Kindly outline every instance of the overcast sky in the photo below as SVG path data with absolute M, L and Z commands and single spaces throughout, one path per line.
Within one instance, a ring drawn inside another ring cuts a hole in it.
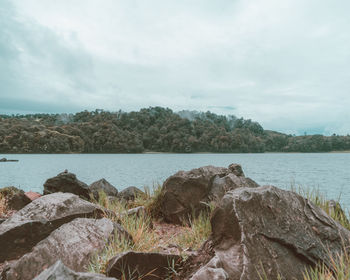
M 113 111 L 121 109 L 127 111 L 153 106 L 168 107 L 176 111 L 184 109 L 206 111 L 224 114 L 232 114 L 257 121 L 266 129 L 298 134 L 308 133 L 341 134 L 350 134 L 350 0 L 142 0 L 90 0 L 0 0 L 0 113 L 53 112 L 74 112 L 99 108 Z

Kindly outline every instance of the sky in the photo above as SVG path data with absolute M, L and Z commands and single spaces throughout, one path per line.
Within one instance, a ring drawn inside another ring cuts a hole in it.
M 174 0 L 59 0 L 0 0 L 0 113 L 66 113 L 97 109 L 130 111 L 151 106 L 169 107 L 175 111 L 185 110 L 210 111 L 220 114 L 234 115 L 259 122 L 264 128 L 292 134 L 350 134 L 350 1 L 346 0 Z

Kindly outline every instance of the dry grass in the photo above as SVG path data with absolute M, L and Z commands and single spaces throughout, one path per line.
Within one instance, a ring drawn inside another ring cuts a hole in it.
M 327 214 L 344 227 L 349 230 L 350 230 L 350 224 L 348 219 L 349 213 L 346 216 L 346 212 L 342 210 L 342 209 L 339 202 L 340 201 L 340 197 L 337 199 L 335 207 L 330 207 L 330 202 L 323 193 L 322 193 L 317 189 L 311 189 L 303 188 L 299 187 L 298 189 L 294 188 L 292 188 L 292 190 L 298 193 L 312 202 L 317 206 L 324 210 Z
M 334 257 L 330 252 L 329 257 L 331 265 L 328 269 L 324 264 L 319 264 L 319 265 L 305 272 L 304 276 L 304 280 L 346 280 L 350 279 L 350 261 L 349 248 L 343 248 L 342 252 Z M 326 196 L 319 191 L 314 189 L 312 190 L 298 187 L 298 189 L 292 189 L 304 197 L 310 200 L 317 206 L 324 210 L 331 217 L 345 228 L 350 230 L 350 224 L 348 219 L 349 213 L 346 215 L 345 211 L 343 211 L 339 203 L 340 197 L 338 199 L 335 207 L 330 207 L 330 203 Z
M 189 226 L 188 230 L 180 234 L 175 238 L 174 242 L 182 248 L 189 248 L 193 250 L 199 249 L 203 242 L 207 240 L 211 233 L 211 227 L 210 218 L 212 211 L 214 208 L 214 204 L 211 204 L 209 210 L 200 212 L 198 216 L 192 219 L 189 219 Z
M 0 217 L 6 216 L 7 210 L 7 206 L 5 197 L 0 193 Z
M 331 263 L 330 267 L 326 267 L 324 264 L 320 264 L 314 268 L 312 268 L 304 273 L 304 280 L 346 280 L 350 279 L 350 255 L 349 248 L 344 247 L 341 253 L 334 256 L 329 252 L 329 258 Z M 335 207 L 330 207 L 329 200 L 326 199 L 325 195 L 321 194 L 318 190 L 308 191 L 298 191 L 305 197 L 312 201 L 316 205 L 322 209 L 330 216 L 336 221 L 342 225 L 346 229 L 350 230 L 350 224 L 348 218 L 349 212 L 347 216 L 341 208 L 339 203 L 340 197 L 338 199 L 337 203 Z
M 117 235 L 112 238 L 102 253 L 94 257 L 91 262 L 89 268 L 90 271 L 98 273 L 104 273 L 107 264 L 110 259 L 119 253 L 130 250 L 149 252 L 155 245 L 157 241 L 156 236 L 152 234 L 151 225 L 152 225 L 150 216 L 141 214 L 142 215 L 127 215 L 127 210 L 136 205 L 141 207 L 141 204 L 136 202 L 141 200 L 141 198 L 136 198 L 135 202 L 129 203 L 117 200 L 111 202 L 104 193 L 100 191 L 98 204 L 118 215 L 112 216 L 106 213 L 106 217 L 115 222 L 119 222 L 128 233 L 132 236 L 133 242 L 123 237 Z
M 89 271 L 97 273 L 104 273 L 106 269 L 107 264 L 110 259 L 119 253 L 131 250 L 142 252 L 158 252 L 163 250 L 170 242 L 180 248 L 190 248 L 195 249 L 199 248 L 202 244 L 209 236 L 211 232 L 210 219 L 210 211 L 201 213 L 197 218 L 193 219 L 188 227 L 176 226 L 172 225 L 176 234 L 168 237 L 163 235 L 160 230 L 156 230 L 151 226 L 159 217 L 159 207 L 160 199 L 162 194 L 160 185 L 156 185 L 152 190 L 145 188 L 145 195 L 137 196 L 134 201 L 124 202 L 117 200 L 111 202 L 102 191 L 99 195 L 99 201 L 94 201 L 114 213 L 120 213 L 116 216 L 106 215 L 110 219 L 120 223 L 128 233 L 132 236 L 133 243 L 123 237 L 115 236 L 110 240 L 103 252 L 93 257 L 89 266 Z M 127 210 L 139 206 L 144 206 L 146 210 L 146 214 L 136 215 L 126 215 Z M 162 223 L 157 223 L 157 228 L 161 227 Z M 163 226 L 166 230 L 166 225 Z M 169 269 L 172 270 L 170 265 Z
M 152 216 L 147 214 L 133 215 L 128 215 L 126 214 L 129 209 L 140 206 L 145 206 L 148 213 L 150 212 L 149 207 L 157 197 L 160 188 L 156 187 L 152 193 L 147 188 L 145 191 L 146 195 L 137 196 L 134 201 L 124 202 L 119 200 L 111 201 L 107 198 L 106 194 L 102 192 L 99 195 L 99 201 L 95 201 L 95 202 L 118 215 L 116 216 L 105 215 L 115 222 L 119 222 L 128 233 L 132 236 L 133 242 L 131 242 L 123 237 L 116 236 L 111 239 L 102 253 L 94 257 L 90 264 L 89 269 L 90 271 L 98 273 L 104 273 L 107 264 L 110 259 L 119 253 L 130 250 L 145 252 L 156 252 L 158 247 L 159 239 L 152 229 Z
M 141 196 L 137 197 L 131 206 L 134 207 L 141 206 L 145 206 L 146 209 L 149 215 L 154 219 L 159 219 L 161 216 L 160 211 L 161 207 L 160 202 L 161 204 L 163 194 L 162 190 L 162 186 L 159 184 L 155 184 L 152 189 L 152 190 L 148 187 L 144 187 L 145 196 Z
M 350 257 L 348 253 L 344 253 L 344 249 L 342 254 L 334 256 L 330 255 L 331 265 L 329 268 L 322 264 L 319 265 L 315 268 L 305 272 L 304 276 L 304 280 L 346 280 L 350 279 Z

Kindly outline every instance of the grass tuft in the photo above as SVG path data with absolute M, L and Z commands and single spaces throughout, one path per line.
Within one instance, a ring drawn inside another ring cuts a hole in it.
M 112 220 L 112 221 L 120 223 L 127 232 L 132 236 L 133 242 L 131 242 L 124 237 L 115 236 L 109 240 L 108 244 L 101 254 L 100 253 L 92 258 L 89 267 L 89 271 L 97 273 L 104 273 L 108 262 L 110 259 L 119 253 L 129 250 L 147 252 L 157 252 L 158 236 L 152 231 L 152 216 L 148 214 L 132 215 L 128 215 L 127 211 L 132 208 L 139 206 L 145 206 L 146 210 L 157 196 L 157 194 L 153 195 L 149 191 L 144 195 L 136 197 L 134 201 L 110 200 L 103 191 L 99 193 L 99 201 L 93 201 L 117 215 L 110 216 L 106 210 L 106 217 Z
M 5 216 L 6 216 L 7 210 L 7 205 L 5 196 L 3 196 L 0 192 L 0 217 Z
M 346 280 L 350 279 L 350 258 L 349 254 L 345 253 L 344 254 L 345 250 L 343 250 L 343 253 L 339 255 L 339 254 L 334 257 L 330 254 L 331 265 L 328 269 L 323 263 L 314 268 L 310 269 L 304 273 L 304 280 Z
M 149 188 L 145 188 L 145 194 L 136 197 L 134 201 L 110 200 L 104 192 L 100 192 L 98 201 L 91 199 L 96 203 L 109 210 L 106 213 L 106 217 L 121 224 L 126 231 L 132 236 L 133 242 L 131 242 L 124 237 L 115 236 L 109 240 L 108 244 L 102 252 L 92 258 L 89 267 L 89 271 L 97 273 L 105 273 L 107 264 L 110 259 L 119 253 L 131 250 L 142 252 L 158 252 L 164 249 L 164 242 L 152 227 L 154 222 L 160 218 L 160 211 L 159 213 L 161 199 L 163 195 L 161 185 L 154 185 L 152 190 Z M 179 248 L 185 248 L 198 249 L 204 241 L 208 239 L 211 232 L 210 215 L 214 205 L 209 204 L 208 211 L 203 211 L 195 218 L 190 221 L 188 228 L 179 230 L 177 235 L 173 236 L 169 241 L 176 244 Z M 138 215 L 127 215 L 127 210 L 139 206 L 144 206 L 147 211 Z M 169 272 L 174 273 L 175 268 L 169 263 Z M 111 212 L 117 215 L 110 215 Z
M 292 186 L 291 190 L 299 194 L 305 198 L 309 200 L 318 207 L 325 211 L 326 213 L 345 228 L 349 230 L 350 230 L 350 223 L 348 219 L 349 214 L 349 212 L 347 216 L 345 212 L 341 207 L 340 202 L 340 196 L 335 202 L 335 206 L 333 207 L 331 206 L 330 201 L 326 197 L 320 190 L 316 189 L 311 189 L 299 187 L 297 188 Z
M 182 224 L 189 224 L 189 229 L 175 237 L 174 242 L 182 248 L 189 248 L 193 250 L 199 249 L 202 244 L 208 239 L 212 231 L 211 227 L 210 218 L 212 211 L 214 208 L 213 203 L 207 211 L 201 211 L 196 217 L 193 214 L 191 219 Z
M 311 268 L 305 271 L 303 280 L 346 280 L 350 279 L 350 257 L 348 248 L 343 248 L 342 252 L 334 257 L 330 252 L 329 257 L 331 265 L 327 268 L 325 264 L 318 264 L 315 268 Z M 335 205 L 330 205 L 330 201 L 326 197 L 326 196 L 317 189 L 307 189 L 299 187 L 298 188 L 292 187 L 292 191 L 296 192 L 302 196 L 306 198 L 322 209 L 331 217 L 346 229 L 350 230 L 350 223 L 348 219 L 349 213 L 346 215 L 345 211 L 343 211 L 339 202 L 340 201 L 340 197 L 335 201 Z

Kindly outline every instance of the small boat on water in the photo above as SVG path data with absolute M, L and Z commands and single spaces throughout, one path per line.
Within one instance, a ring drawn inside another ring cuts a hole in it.
M 2 158 L 1 157 L 0 162 L 17 162 L 20 160 L 12 159 Z

